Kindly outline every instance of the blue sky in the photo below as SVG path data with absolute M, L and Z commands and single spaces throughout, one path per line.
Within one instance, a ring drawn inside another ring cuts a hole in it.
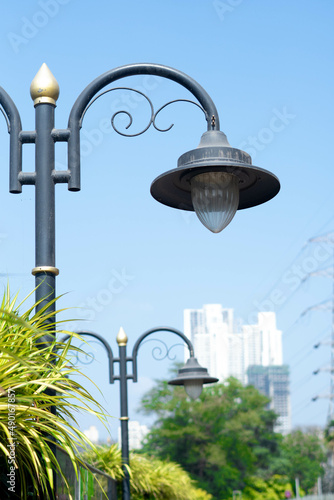
M 162 2 L 150 0 L 124 2 L 73 0 L 18 1 L 2 5 L 1 42 L 1 85 L 9 93 L 19 109 L 25 131 L 34 129 L 34 109 L 29 93 L 30 82 L 45 61 L 61 85 L 56 112 L 56 127 L 66 129 L 69 112 L 77 96 L 95 77 L 114 67 L 137 62 L 155 62 L 175 67 L 195 78 L 212 97 L 220 113 L 221 127 L 232 145 L 250 152 L 254 164 L 276 173 L 282 184 L 280 195 L 265 205 L 238 212 L 231 224 L 219 235 L 210 234 L 193 215 L 159 205 L 148 193 L 153 178 L 176 166 L 178 156 L 197 146 L 207 123 L 194 105 L 177 103 L 160 115 L 160 126 L 176 125 L 166 134 L 151 130 L 136 138 L 123 138 L 103 126 L 122 102 L 133 115 L 135 133 L 148 121 L 148 106 L 121 91 L 109 94 L 94 104 L 83 122 L 82 192 L 70 194 L 64 184 L 56 187 L 58 294 L 65 294 L 58 305 L 73 308 L 62 316 L 87 320 L 73 324 L 98 332 L 109 340 L 115 353 L 118 328 L 123 326 L 129 337 L 130 351 L 139 334 L 160 324 L 182 329 L 183 308 L 199 308 L 206 303 L 219 303 L 235 309 L 236 316 L 248 323 L 261 308 L 275 310 L 284 341 L 284 359 L 291 367 L 293 425 L 324 425 L 329 403 L 325 397 L 311 404 L 313 395 L 329 395 L 329 371 L 313 376 L 312 371 L 330 366 L 330 344 L 313 349 L 313 343 L 328 340 L 331 330 L 331 309 L 308 309 L 332 297 L 332 278 L 307 275 L 331 266 L 333 247 L 320 242 L 305 245 L 310 238 L 334 231 L 332 186 L 334 178 L 330 145 L 333 137 L 333 2 L 323 1 L 270 2 L 241 0 Z M 35 286 L 30 271 L 34 265 L 34 191 L 27 185 L 20 196 L 8 194 L 8 137 L 4 120 L 0 119 L 1 171 L 1 235 L 0 248 L 2 283 L 6 285 L 8 273 L 12 291 L 21 290 L 22 297 Z M 183 88 L 166 80 L 138 77 L 122 81 L 124 85 L 146 90 L 156 109 L 171 99 L 191 98 Z M 137 418 L 135 410 L 142 391 L 151 385 L 151 379 L 166 376 L 168 364 L 151 361 L 149 346 L 143 346 L 139 359 L 140 384 L 130 384 L 130 417 Z M 108 387 L 105 353 L 96 346 L 97 363 L 86 368 L 104 394 L 105 404 L 111 415 L 118 416 L 118 386 Z M 57 144 L 57 168 L 66 168 L 66 146 Z M 24 170 L 33 170 L 33 146 L 24 149 Z M 117 292 L 110 292 L 110 284 L 118 282 Z M 128 123 L 118 116 L 120 128 Z M 115 437 L 116 419 L 110 422 Z

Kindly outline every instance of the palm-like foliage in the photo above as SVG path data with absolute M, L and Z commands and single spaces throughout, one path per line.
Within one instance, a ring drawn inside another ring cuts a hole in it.
M 84 411 L 97 416 L 103 421 L 103 410 L 83 386 L 71 378 L 73 374 L 79 373 L 78 369 L 70 362 L 75 348 L 70 345 L 70 340 L 65 343 L 56 342 L 53 335 L 58 324 L 52 324 L 52 313 L 47 312 L 48 305 L 34 314 L 35 304 L 22 314 L 18 310 L 22 304 L 16 305 L 17 295 L 11 299 L 8 287 L 0 307 L 0 469 L 2 473 L 1 490 L 0 498 L 7 498 L 8 490 L 8 474 L 10 467 L 14 467 L 16 492 L 17 498 L 28 499 L 28 485 L 32 485 L 35 494 L 44 493 L 53 488 L 53 469 L 61 474 L 56 457 L 52 451 L 52 442 L 56 441 L 60 447 L 69 454 L 76 471 L 79 451 L 93 445 L 78 428 L 74 413 Z M 10 498 L 16 498 L 12 489 Z M 51 342 L 44 342 L 47 335 Z M 10 421 L 14 422 L 15 427 L 11 427 Z M 57 408 L 56 414 L 51 410 Z
M 92 449 L 86 451 L 81 454 L 82 458 L 97 469 L 102 471 L 106 473 L 110 476 L 115 480 L 119 482 L 123 479 L 124 475 L 122 465 L 121 451 L 116 444 L 110 446 L 104 445 L 97 446 L 96 450 Z M 130 469 L 128 468 L 130 475 L 131 475 Z
M 183 469 L 178 464 L 161 460 L 143 455 L 131 453 L 129 470 L 130 474 L 131 496 L 134 500 L 209 500 L 213 497 L 201 489 L 196 487 L 195 483 Z M 123 477 L 123 473 L 121 465 L 121 453 L 119 449 L 115 444 L 110 447 L 106 446 L 98 446 L 98 454 L 93 450 L 84 454 L 83 458 L 97 468 L 104 471 L 119 482 Z

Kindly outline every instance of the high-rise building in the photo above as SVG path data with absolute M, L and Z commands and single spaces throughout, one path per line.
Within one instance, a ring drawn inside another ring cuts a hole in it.
M 250 365 L 258 365 L 265 366 L 282 364 L 282 332 L 276 329 L 276 316 L 274 312 L 258 312 L 258 323 L 250 325 L 242 325 L 239 330 L 235 329 L 229 339 L 229 376 L 233 376 L 237 378 L 245 384 L 248 382 L 247 370 Z
M 274 410 L 279 415 L 275 429 L 276 431 L 284 434 L 290 431 L 291 427 L 291 410 L 290 403 L 289 380 L 289 368 L 287 365 L 275 366 L 264 366 L 254 365 L 248 367 L 248 381 L 249 385 L 253 385 L 263 394 L 270 398 L 269 408 Z
M 200 364 L 208 369 L 211 376 L 216 377 L 220 380 L 223 380 L 229 376 L 229 339 L 232 334 L 234 329 L 233 322 L 233 309 L 224 309 L 220 304 L 209 304 L 198 310 L 192 309 L 186 309 L 184 312 L 184 333 L 190 339 L 194 346 L 196 356 Z
M 209 304 L 200 309 L 184 309 L 184 332 L 194 345 L 195 354 L 200 364 L 208 369 L 210 375 L 216 377 L 222 382 L 228 377 L 233 376 L 245 384 L 251 383 L 268 396 L 275 395 L 272 404 L 275 410 L 280 415 L 278 427 L 287 429 L 290 425 L 289 372 L 279 371 L 283 369 L 282 342 L 282 332 L 277 329 L 275 312 L 258 312 L 258 322 L 254 324 L 235 327 L 233 309 L 224 308 L 219 304 Z M 260 382 L 260 377 L 249 379 L 249 367 L 270 367 L 266 381 Z M 186 359 L 189 353 L 184 353 Z
M 251 325 L 243 325 L 242 329 L 245 345 L 244 350 L 247 356 L 246 364 L 249 365 L 255 365 L 254 364 L 266 366 L 273 365 L 282 365 L 282 332 L 276 329 L 276 316 L 274 312 L 258 312 L 258 323 Z
M 258 323 L 251 325 L 244 325 L 238 330 L 234 323 L 233 309 L 224 308 L 219 304 L 209 304 L 200 309 L 184 309 L 184 333 L 192 341 L 199 363 L 207 368 L 211 375 L 222 381 L 232 375 L 247 384 L 247 370 L 250 365 L 258 365 L 265 366 L 282 364 L 282 332 L 276 329 L 276 316 L 274 312 L 258 312 Z

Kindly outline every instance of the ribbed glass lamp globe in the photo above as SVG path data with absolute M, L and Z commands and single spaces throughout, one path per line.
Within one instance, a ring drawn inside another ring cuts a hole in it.
M 184 383 L 184 388 L 187 394 L 191 399 L 195 400 L 201 395 L 202 391 L 203 384 L 202 381 L 189 379 L 191 380 L 186 380 Z
M 204 226 L 214 233 L 218 233 L 224 229 L 232 220 L 238 208 L 239 202 L 239 195 L 238 178 L 232 174 L 216 171 L 198 174 L 191 179 L 191 193 L 193 206 L 197 216 Z

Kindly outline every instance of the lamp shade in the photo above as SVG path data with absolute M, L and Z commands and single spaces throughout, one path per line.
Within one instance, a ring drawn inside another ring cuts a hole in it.
M 183 385 L 188 395 L 193 399 L 195 399 L 201 395 L 202 389 L 203 384 L 214 383 L 218 381 L 218 379 L 209 375 L 207 369 L 200 366 L 196 358 L 190 357 L 182 368 L 178 370 L 178 373 L 176 378 L 169 381 L 168 384 L 171 385 Z
M 227 217 L 230 221 L 236 204 L 238 210 L 252 207 L 266 202 L 273 198 L 280 190 L 280 184 L 276 176 L 268 171 L 252 165 L 251 157 L 248 153 L 230 146 L 224 133 L 215 129 L 204 133 L 197 148 L 182 155 L 178 161 L 178 167 L 161 175 L 154 180 L 151 186 L 151 194 L 158 201 L 164 204 L 175 208 L 192 211 L 196 210 L 196 203 L 194 195 L 194 191 L 202 174 L 217 173 L 229 174 L 230 177 L 215 175 L 218 185 L 215 189 L 205 188 L 201 191 L 207 196 L 207 201 L 203 198 L 202 203 L 211 209 L 211 215 L 216 216 L 219 211 L 216 206 L 224 204 Z M 234 188 L 233 193 L 238 189 L 238 194 L 226 193 L 226 185 L 238 184 Z M 227 184 L 227 178 L 233 181 Z M 226 200 L 231 203 L 226 205 Z

